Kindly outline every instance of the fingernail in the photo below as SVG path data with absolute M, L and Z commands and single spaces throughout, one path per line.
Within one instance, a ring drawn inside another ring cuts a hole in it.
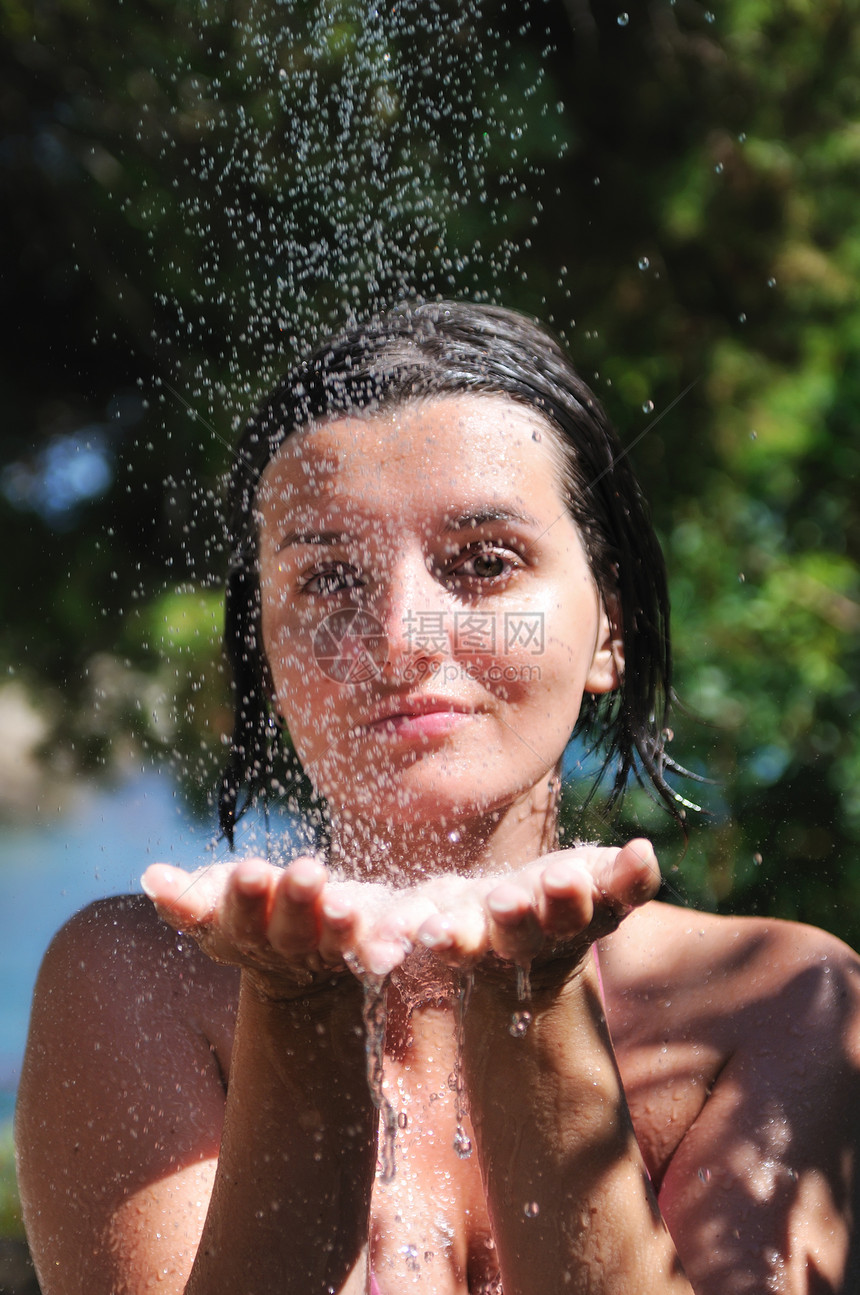
M 428 949 L 435 950 L 450 946 L 450 937 L 448 932 L 444 930 L 435 931 L 419 931 L 418 938 L 421 944 Z
M 266 880 L 266 872 L 265 867 L 254 862 L 250 862 L 241 864 L 237 872 L 237 879 L 240 885 L 247 887 L 255 887 L 263 885 Z
M 353 912 L 348 902 L 337 897 L 327 897 L 322 904 L 322 911 L 325 917 L 333 921 L 341 921 L 350 917 Z
M 578 868 L 572 862 L 560 860 L 548 866 L 544 874 L 544 884 L 553 887 L 563 888 L 569 886 L 577 874 L 581 874 L 583 870 Z
M 522 905 L 518 897 L 504 893 L 498 894 L 494 892 L 489 896 L 487 901 L 490 909 L 493 913 L 501 915 L 507 915 L 516 913 L 521 911 Z

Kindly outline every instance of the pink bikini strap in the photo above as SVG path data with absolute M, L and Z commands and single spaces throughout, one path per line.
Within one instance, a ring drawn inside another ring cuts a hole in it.
M 598 982 L 601 997 L 605 1004 L 605 992 L 600 962 L 598 948 L 596 942 L 592 947 Z M 372 1290 L 371 1295 L 377 1295 Z

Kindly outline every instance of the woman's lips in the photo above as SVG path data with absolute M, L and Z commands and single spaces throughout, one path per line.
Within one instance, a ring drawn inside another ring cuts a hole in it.
M 471 714 L 464 712 L 436 711 L 422 714 L 398 714 L 373 722 L 369 727 L 372 732 L 386 736 L 401 737 L 414 736 L 428 738 L 446 734 L 472 718 Z
M 403 738 L 415 737 L 427 739 L 446 734 L 475 718 L 475 710 L 463 704 L 442 699 L 415 699 L 394 705 L 372 718 L 359 727 L 382 737 Z

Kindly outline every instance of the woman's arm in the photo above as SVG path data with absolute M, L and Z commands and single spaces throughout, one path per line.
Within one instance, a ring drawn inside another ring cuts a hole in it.
M 19 1102 L 20 1175 L 26 1219 L 45 1295 L 97 1295 L 158 1289 L 166 1295 L 245 1291 L 358 1294 L 366 1289 L 370 1191 L 376 1162 L 375 1117 L 366 1082 L 360 985 L 347 971 L 336 976 L 320 955 L 321 944 L 332 959 L 341 937 L 355 939 L 357 929 L 348 905 L 321 922 L 317 910 L 324 881 L 313 877 L 309 895 L 290 898 L 287 874 L 271 871 L 286 889 L 278 895 L 252 884 L 254 868 L 235 869 L 216 906 L 204 883 L 191 893 L 175 869 L 155 876 L 155 890 L 178 926 L 194 927 L 201 943 L 222 958 L 245 960 L 226 1114 L 224 1080 L 205 1023 L 218 1016 L 218 999 L 235 997 L 237 972 L 208 963 L 188 938 L 179 941 L 140 901 L 118 901 L 98 906 L 73 920 L 55 941 L 40 975 Z
M 232 1295 L 245 1291 L 268 1295 L 327 1295 L 332 1291 L 361 1295 L 366 1291 L 370 1199 L 376 1161 L 376 1113 L 369 1095 L 361 1014 L 361 985 L 351 976 L 334 994 L 328 989 L 284 1001 L 268 999 L 247 975 L 243 977 L 223 1136 L 210 1207 L 186 1295 Z
M 531 1023 L 525 1035 L 512 1035 L 510 1025 L 523 1007 L 509 978 L 477 976 L 467 1020 L 465 1067 L 472 1121 L 506 1295 L 543 1295 L 547 1291 L 690 1295 L 691 1289 L 660 1213 L 638 1148 L 606 1026 L 593 958 L 589 956 L 561 986 L 535 985 L 529 1005 Z
M 692 1290 L 660 1213 L 638 1148 L 604 1016 L 591 943 L 652 894 L 660 877 L 648 842 L 633 842 L 621 851 L 597 851 L 588 870 L 573 851 L 547 858 L 500 884 L 482 883 L 473 893 L 481 897 L 483 921 L 469 902 L 425 922 L 421 936 L 450 962 L 474 966 L 474 986 L 466 1018 L 464 1068 L 470 1110 L 505 1295 L 543 1295 L 549 1291 L 690 1295 Z M 521 1002 L 510 964 L 533 965 L 531 1001 Z M 532 1018 L 526 1032 L 510 1028 L 525 1009 Z

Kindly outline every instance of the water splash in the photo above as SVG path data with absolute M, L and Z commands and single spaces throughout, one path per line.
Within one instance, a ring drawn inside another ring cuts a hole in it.
M 384 1049 L 387 1018 L 387 978 L 366 974 L 362 977 L 363 991 L 362 1015 L 366 1031 L 365 1040 L 368 1085 L 374 1105 L 379 1112 L 382 1126 L 382 1136 L 380 1152 L 380 1175 L 382 1183 L 391 1183 L 396 1173 L 395 1143 L 399 1117 L 384 1090 Z
M 466 1133 L 464 1125 L 466 1104 L 462 1062 L 465 1038 L 465 1029 L 466 1015 L 474 982 L 474 972 L 468 971 L 460 977 L 456 1008 L 455 1065 L 452 1078 L 455 1098 L 455 1116 L 456 1126 L 453 1144 L 454 1150 L 461 1159 L 469 1158 L 472 1151 L 472 1142 Z
M 527 1034 L 532 1021 L 532 1012 L 526 1007 L 521 1007 L 512 1014 L 509 1032 L 513 1037 L 521 1038 Z M 517 999 L 520 1004 L 529 1003 L 531 999 L 530 969 L 517 965 L 516 972 L 516 987 Z
M 287 0 L 274 6 L 250 0 L 228 29 L 214 0 L 204 0 L 190 13 L 181 61 L 151 73 L 171 111 L 154 143 L 167 165 L 181 154 L 185 181 L 177 190 L 178 226 L 157 192 L 148 194 L 147 233 L 162 273 L 160 346 L 183 359 L 179 388 L 192 405 L 208 406 L 208 418 L 245 417 L 249 405 L 282 374 L 288 354 L 302 352 L 329 327 L 408 295 L 456 295 L 480 281 L 487 296 L 503 290 L 531 259 L 523 230 L 540 224 L 548 190 L 541 121 L 552 113 L 551 143 L 558 157 L 570 147 L 570 130 L 558 116 L 553 81 L 545 62 L 523 63 L 516 75 L 517 94 L 499 91 L 510 84 L 516 48 L 488 24 L 482 0 L 468 6 L 425 4 L 412 0 L 381 6 L 346 0 L 318 6 Z M 462 214 L 479 202 L 492 210 L 495 236 L 478 238 Z M 211 351 L 212 336 L 232 339 L 220 356 Z M 544 21 L 524 7 L 523 30 Z

